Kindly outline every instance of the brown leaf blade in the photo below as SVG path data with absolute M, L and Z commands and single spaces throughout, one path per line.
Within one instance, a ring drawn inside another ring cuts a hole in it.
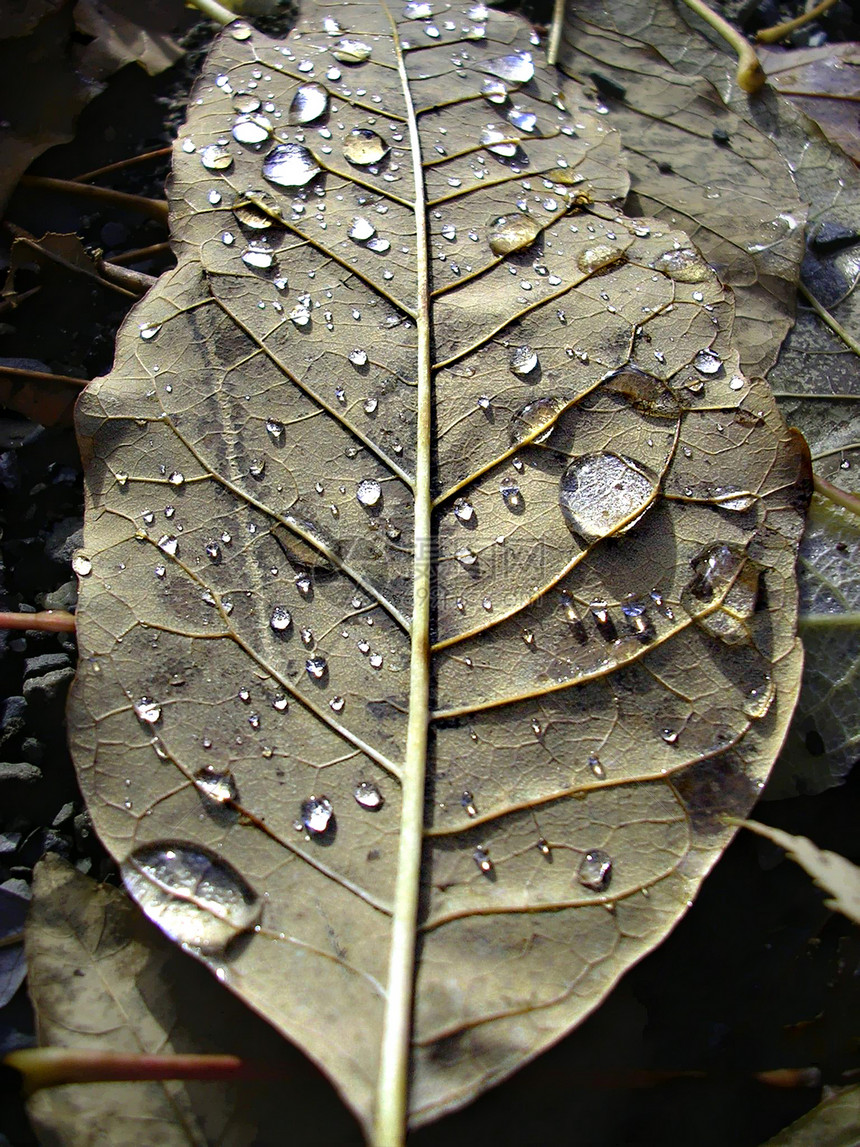
M 88 517 L 78 619 L 82 658 L 70 717 L 76 764 L 98 829 L 147 913 L 326 1069 L 367 1128 L 392 1076 L 379 1046 L 391 1028 L 396 983 L 412 988 L 411 938 L 418 931 L 410 1113 L 415 1125 L 458 1106 L 548 1046 L 595 1007 L 621 973 L 672 928 L 731 835 L 719 813 L 750 809 L 785 733 L 800 675 L 792 565 L 807 495 L 808 457 L 762 385 L 740 374 L 730 301 L 687 236 L 654 220 L 627 220 L 608 204 L 627 189 L 614 136 L 598 117 L 565 113 L 550 75 L 533 65 L 528 29 L 510 17 L 474 8 L 437 23 L 409 5 L 393 26 L 375 4 L 317 12 L 282 46 L 234 25 L 214 48 L 177 145 L 172 188 L 173 231 L 181 261 L 134 311 L 120 337 L 114 373 L 90 386 L 78 410 L 88 469 Z M 415 750 L 429 726 L 426 795 Z M 421 625 L 427 574 L 432 573 L 431 617 Z

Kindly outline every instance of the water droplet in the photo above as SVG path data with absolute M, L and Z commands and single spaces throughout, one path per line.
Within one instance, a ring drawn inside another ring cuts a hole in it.
M 645 414 L 655 417 L 676 418 L 681 412 L 681 406 L 675 393 L 660 380 L 632 365 L 628 364 L 606 377 L 602 384 L 606 390 L 625 399 L 633 408 Z
M 521 376 L 525 376 L 532 372 L 538 365 L 538 355 L 529 345 L 524 345 L 514 349 L 510 354 L 509 363 L 510 370 L 515 374 Z
M 358 484 L 356 493 L 356 497 L 359 503 L 366 507 L 372 507 L 378 504 L 382 496 L 382 490 L 379 482 L 373 479 L 363 479 Z
M 343 145 L 343 155 L 354 166 L 369 166 L 380 162 L 389 152 L 389 148 L 377 133 L 367 128 L 356 128 L 348 134 Z
M 236 119 L 232 129 L 233 138 L 238 142 L 249 145 L 254 145 L 262 143 L 272 135 L 272 123 L 267 117 L 259 114 L 241 115 Z
M 511 419 L 510 436 L 511 443 L 515 445 L 528 440 L 537 444 L 545 442 L 551 435 L 558 417 L 563 408 L 563 404 L 559 399 L 552 397 L 542 397 L 526 404 Z
M 348 233 L 348 237 L 359 243 L 365 242 L 376 234 L 376 229 L 373 223 L 364 217 L 353 217 Z
M 154 573 L 157 578 L 162 579 L 166 576 L 166 568 L 162 565 L 156 565 L 154 568 Z
M 463 565 L 467 567 L 474 565 L 477 560 L 477 556 L 471 548 L 467 547 L 462 547 L 456 551 L 456 559 Z
M 253 458 L 249 463 L 249 475 L 255 479 L 260 480 L 264 476 L 266 463 L 264 459 L 260 458 Z
M 333 47 L 332 52 L 333 57 L 340 62 L 348 64 L 360 64 L 367 60 L 372 54 L 372 48 L 367 44 L 357 39 L 343 38 Z
M 463 498 L 459 498 L 454 501 L 453 511 L 458 520 L 462 522 L 468 522 L 472 520 L 475 512 L 472 504 Z
M 262 173 L 265 178 L 278 186 L 291 187 L 303 187 L 321 171 L 309 150 L 303 146 L 295 143 L 291 143 L 274 147 L 266 157 L 262 166 Z
M 584 455 L 574 460 L 565 471 L 560 482 L 559 503 L 569 529 L 589 540 L 603 537 L 618 530 L 625 531 L 634 525 L 653 501 L 657 486 L 633 461 L 612 453 L 607 452 Z
M 176 556 L 178 552 L 178 539 L 172 535 L 162 535 L 159 539 L 157 543 L 159 549 L 171 556 Z
M 282 695 L 276 695 L 272 701 L 272 707 L 279 712 L 286 712 L 289 707 L 288 699 Z
M 752 493 L 733 486 L 721 486 L 714 489 L 712 499 L 721 509 L 736 512 L 744 512 L 750 509 L 757 501 L 756 495 Z
M 473 853 L 473 860 L 481 872 L 485 875 L 490 875 L 494 869 L 493 863 L 489 856 L 489 850 L 484 846 L 477 846 Z
M 249 114 L 257 111 L 261 105 L 261 101 L 253 92 L 242 91 L 235 94 L 232 101 L 234 109 L 241 114 Z
M 661 726 L 660 731 L 661 739 L 666 743 L 673 746 L 677 744 L 680 735 L 678 730 L 669 726 Z
M 354 365 L 358 367 L 366 365 L 368 358 L 367 352 L 356 347 L 349 355 L 349 361 Z
M 168 477 L 169 484 L 177 488 L 181 488 L 185 483 L 185 477 L 180 471 L 172 471 Z
M 597 244 L 580 252 L 577 261 L 578 269 L 590 274 L 619 262 L 624 256 L 624 251 L 622 247 L 608 244 Z
M 461 796 L 461 805 L 468 816 L 473 818 L 477 816 L 477 810 L 472 792 L 468 790 L 464 790 Z
M 536 842 L 536 849 L 545 857 L 550 857 L 551 853 L 551 847 L 545 838 L 541 837 Z
M 285 427 L 283 423 L 273 419 L 267 419 L 265 426 L 267 432 L 274 440 L 278 442 L 282 439 L 285 432 Z
M 536 126 L 536 117 L 535 113 L 525 110 L 518 106 L 514 106 L 508 113 L 507 117 L 510 123 L 518 129 L 527 132 L 533 132 Z
M 682 248 L 665 252 L 652 261 L 650 265 L 652 269 L 662 272 L 677 281 L 687 283 L 703 282 L 711 276 L 710 269 L 702 257 L 694 250 L 690 248 Z
M 510 510 L 520 510 L 523 505 L 523 501 L 518 483 L 510 478 L 503 478 L 500 483 L 500 493 L 505 504 Z
M 230 34 L 234 40 L 241 41 L 247 40 L 251 37 L 253 30 L 251 26 L 244 20 L 234 20 L 229 26 Z
M 698 352 L 694 359 L 694 365 L 699 372 L 708 375 L 714 375 L 719 373 L 723 366 L 722 361 L 715 353 L 707 349 Z
M 513 215 L 500 216 L 493 220 L 488 238 L 491 251 L 496 255 L 503 256 L 530 246 L 540 234 L 541 229 L 537 222 L 529 216 L 520 213 Z
M 596 754 L 590 754 L 587 763 L 594 776 L 598 779 L 604 779 L 606 776 L 606 771 Z
M 79 550 L 75 552 L 72 558 L 71 565 L 73 572 L 80 577 L 84 577 L 89 576 L 92 571 L 92 563 L 89 557 L 83 552 Z
M 250 241 L 249 246 L 241 256 L 242 260 L 246 265 L 256 269 L 270 269 L 274 260 L 273 251 L 267 242 L 263 239 Z
M 369 665 L 374 669 L 380 669 L 383 664 L 383 655 L 374 652 L 369 658 Z
M 290 612 L 282 606 L 277 606 L 273 608 L 270 618 L 270 626 L 274 632 L 282 632 L 288 629 L 292 622 L 292 617 Z
M 489 124 L 481 131 L 480 143 L 485 146 L 489 152 L 504 158 L 514 158 L 519 153 L 519 142 L 505 125 Z
M 154 339 L 158 334 L 162 327 L 162 323 L 146 322 L 139 325 L 139 334 L 140 338 L 146 341 Z
M 328 95 L 325 89 L 321 85 L 314 83 L 300 85 L 291 101 L 288 118 L 290 123 L 300 125 L 310 123 L 326 114 L 328 103 Z
M 611 857 L 604 851 L 599 849 L 594 849 L 585 853 L 578 867 L 577 876 L 579 883 L 585 887 L 597 892 L 605 892 L 611 883 L 613 862 Z
M 528 83 L 533 77 L 535 73 L 534 65 L 531 54 L 527 52 L 519 52 L 492 59 L 480 65 L 481 70 L 489 73 L 511 83 L 520 84 Z
M 332 804 L 326 796 L 312 796 L 302 803 L 300 812 L 301 822 L 305 829 L 312 835 L 320 836 L 333 828 L 335 819 Z
M 499 79 L 487 79 L 482 86 L 481 93 L 488 102 L 498 105 L 504 104 L 508 96 L 508 90 L 506 85 Z
M 531 723 L 531 728 L 534 735 L 539 738 L 542 736 L 543 729 L 540 723 L 536 718 L 532 718 Z
M 341 696 L 335 696 L 330 699 L 329 705 L 333 712 L 339 713 L 345 708 L 345 699 Z
M 328 666 L 325 658 L 319 655 L 306 659 L 305 668 L 308 675 L 313 679 L 320 680 L 326 675 Z
M 222 557 L 221 549 L 217 542 L 211 541 L 205 544 L 205 551 L 210 560 L 216 563 L 220 562 Z
M 608 641 L 614 641 L 617 637 L 617 630 L 608 610 L 608 603 L 601 601 L 592 601 L 589 607 L 596 624 L 599 632 L 604 639 Z
M 477 404 L 481 409 L 486 410 L 490 409 L 492 404 L 490 398 L 485 395 L 481 395 L 477 400 Z
M 238 797 L 238 789 L 232 772 L 228 769 L 221 770 L 212 765 L 208 765 L 195 772 L 195 783 L 199 791 L 214 801 L 220 804 L 236 801 Z
M 213 852 L 199 845 L 169 841 L 160 841 L 141 846 L 133 850 L 121 864 L 121 872 L 127 888 L 149 919 L 175 941 L 203 952 L 220 952 L 237 936 L 254 928 L 260 918 L 263 903 L 238 870 Z
M 362 779 L 356 786 L 354 790 L 354 798 L 359 805 L 363 808 L 372 811 L 377 811 L 384 805 L 384 798 L 380 790 L 376 784 Z
M 649 619 L 644 604 L 631 594 L 626 597 L 622 605 L 622 613 L 628 628 L 638 639 L 644 642 L 652 640 L 656 634 Z
M 378 254 L 384 254 L 390 249 L 391 245 L 388 239 L 377 237 L 373 237 L 367 241 L 365 245 L 368 250 Z M 386 272 L 386 277 L 391 277 L 391 272 Z
M 215 171 L 221 171 L 226 170 L 233 164 L 233 159 L 228 148 L 217 144 L 213 144 L 203 148 L 200 153 L 201 164 L 208 170 Z
M 161 720 L 162 714 L 162 709 L 159 703 L 145 696 L 133 703 L 133 710 L 138 719 L 143 723 L 149 725 L 155 725 Z

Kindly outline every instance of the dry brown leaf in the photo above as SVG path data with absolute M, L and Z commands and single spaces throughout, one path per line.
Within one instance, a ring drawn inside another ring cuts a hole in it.
M 826 137 L 855 160 L 860 162 L 860 115 L 857 104 L 860 93 L 860 44 L 843 43 L 814 48 L 785 50 L 759 48 L 758 53 L 771 85 L 791 100 L 796 106 L 819 126 Z
M 76 764 L 98 830 L 145 910 L 325 1068 L 379 1144 L 398 1140 L 399 1042 L 412 1011 L 411 943 L 420 906 L 410 1109 L 415 1125 L 458 1106 L 538 1053 L 595 1008 L 619 976 L 672 928 L 731 835 L 720 814 L 748 812 L 783 739 L 799 681 L 793 564 L 808 492 L 805 445 L 783 425 L 767 387 L 739 373 L 730 299 L 686 235 L 655 220 L 626 219 L 605 203 L 625 190 L 616 137 L 601 117 L 564 115 L 551 76 L 532 63 L 528 28 L 507 15 L 464 10 L 437 25 L 410 6 L 393 31 L 379 5 L 355 4 L 338 29 L 320 7 L 284 47 L 233 24 L 210 56 L 177 143 L 171 191 L 173 236 L 181 258 L 125 323 L 113 373 L 90 387 L 79 411 L 88 497 L 78 628 L 82 657 L 70 718 Z M 412 171 L 413 137 L 424 162 Z

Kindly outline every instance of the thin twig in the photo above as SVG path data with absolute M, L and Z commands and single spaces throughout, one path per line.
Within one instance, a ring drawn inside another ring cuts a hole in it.
M 783 96 L 789 96 L 798 98 L 821 99 L 827 99 L 852 102 L 860 102 L 860 95 L 856 94 L 842 94 L 834 92 L 823 92 L 803 91 L 778 88 L 779 94 Z
M 15 235 L 16 241 L 22 243 L 65 270 L 73 274 L 81 274 L 93 279 L 101 285 L 125 297 L 135 299 L 139 296 L 139 292 L 132 292 L 98 273 L 93 263 L 92 268 L 70 261 L 58 253 L 45 246 L 38 240 L 14 225 L 7 222 L 6 227 Z
M 854 514 L 860 517 L 860 496 L 844 490 L 813 472 L 813 488 L 816 493 Z
M 69 180 L 35 176 L 24 176 L 20 181 L 21 186 L 82 196 L 100 200 L 119 208 L 146 215 L 166 224 L 168 219 L 168 207 L 167 202 Z
M 8 366 L 0 364 L 0 375 L 10 376 L 37 383 L 57 383 L 70 385 L 82 389 L 88 385 L 88 380 L 69 376 Z
M 815 312 L 843 341 L 854 353 L 860 356 L 860 344 L 809 291 L 802 281 L 798 285 L 799 292 L 806 300 Z
M 172 250 L 170 242 L 162 242 L 142 248 L 128 250 L 112 255 L 111 261 L 112 265 L 120 265 L 144 260 L 170 254 Z
M 559 50 L 562 34 L 566 0 L 554 0 L 554 8 L 546 54 L 548 65 L 553 66 L 557 64 Z
M 148 152 L 133 156 L 73 177 L 72 182 L 84 183 L 96 178 L 148 161 L 170 156 L 172 152 L 172 146 L 167 146 Z
M 157 281 L 157 277 L 127 268 L 114 263 L 99 259 L 96 265 L 106 280 L 126 289 L 138 296 L 144 295 Z
M 739 88 L 749 94 L 753 94 L 759 91 L 766 82 L 767 78 L 753 47 L 735 28 L 700 0 L 684 0 L 685 4 L 716 31 L 731 47 L 738 56 L 738 66 L 736 77 Z
M 19 630 L 29 630 L 45 632 L 64 632 L 73 633 L 75 629 L 75 618 L 73 614 L 62 610 L 49 610 L 31 613 L 0 612 L 0 629 Z
M 760 31 L 756 35 L 756 42 L 764 44 L 776 43 L 790 35 L 795 30 L 814 20 L 836 4 L 838 0 L 821 0 L 821 2 L 812 9 L 796 18 Z
M 217 2 L 217 0 L 189 0 L 189 5 L 195 7 L 209 18 L 223 25 L 231 23 L 237 19 L 237 14 Z

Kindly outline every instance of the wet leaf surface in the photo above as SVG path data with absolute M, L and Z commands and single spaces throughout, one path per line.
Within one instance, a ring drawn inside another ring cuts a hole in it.
M 171 192 L 173 237 L 181 260 L 134 310 L 120 335 L 115 372 L 91 385 L 78 410 L 88 494 L 78 631 L 82 655 L 70 719 L 76 764 L 98 830 L 146 913 L 323 1066 L 365 1125 L 373 1112 L 392 922 L 402 918 L 396 884 L 402 839 L 418 832 L 420 811 L 401 803 L 415 766 L 406 720 L 432 721 L 423 847 L 411 1110 L 416 1124 L 461 1104 L 547 1046 L 594 1009 L 619 976 L 673 927 L 732 834 L 720 817 L 752 807 L 785 734 L 800 676 L 793 565 L 806 502 L 807 460 L 801 440 L 786 430 L 767 387 L 740 373 L 730 301 L 687 235 L 658 220 L 625 219 L 609 203 L 627 190 L 616 138 L 600 116 L 564 112 L 523 25 L 500 13 L 400 19 L 396 40 L 380 8 L 351 4 L 347 28 L 331 29 L 320 10 L 285 46 L 233 25 L 210 56 L 177 143 Z M 413 586 L 433 564 L 430 632 L 413 623 Z M 294 110 L 311 82 L 327 90 L 326 112 L 304 123 Z M 432 641 L 431 712 L 415 682 Z M 409 132 L 416 133 L 423 162 L 416 178 Z
M 759 49 L 758 53 L 771 84 L 780 92 L 785 94 L 804 113 L 817 123 L 826 137 L 855 160 L 860 160 L 860 145 L 858 141 L 858 120 L 856 104 L 860 91 L 860 49 L 855 42 L 804 49 L 795 49 L 790 52 L 776 49 Z

